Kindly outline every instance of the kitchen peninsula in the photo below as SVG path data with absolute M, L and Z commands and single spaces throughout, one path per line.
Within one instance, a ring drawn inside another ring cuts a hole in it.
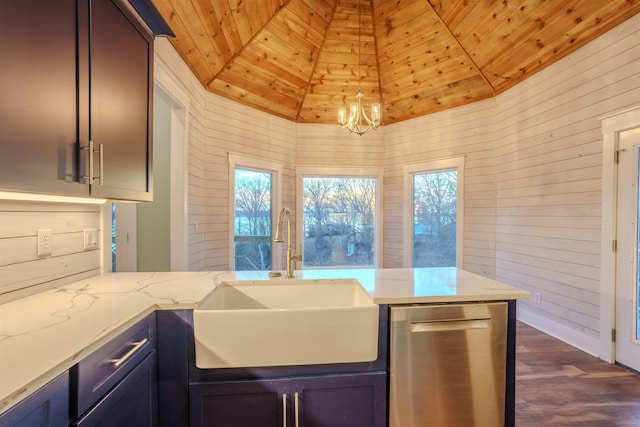
M 158 310 L 191 310 L 221 282 L 233 280 L 269 280 L 267 272 L 173 272 L 169 273 L 115 273 L 101 275 L 0 305 L 0 413 L 5 412 L 79 362 L 132 325 Z M 429 268 L 421 269 L 304 270 L 296 272 L 297 278 L 308 280 L 350 278 L 357 279 L 369 293 L 376 304 L 419 304 L 512 301 L 529 297 L 528 292 L 455 268 Z M 510 309 L 510 316 L 516 314 Z

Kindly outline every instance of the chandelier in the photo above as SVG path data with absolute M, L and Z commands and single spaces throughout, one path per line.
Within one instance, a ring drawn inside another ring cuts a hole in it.
M 367 116 L 363 102 L 364 94 L 361 87 L 362 76 L 361 73 L 361 16 L 360 0 L 358 2 L 358 90 L 356 94 L 356 102 L 350 103 L 348 117 L 346 107 L 338 107 L 338 122 L 342 127 L 347 129 L 351 133 L 355 133 L 361 136 L 366 133 L 372 130 L 376 130 L 380 124 L 381 118 L 381 110 L 379 102 L 371 104 L 371 115 Z

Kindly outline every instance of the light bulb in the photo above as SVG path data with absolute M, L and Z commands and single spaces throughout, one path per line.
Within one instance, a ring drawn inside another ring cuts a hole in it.
M 357 121 L 359 117 L 359 104 L 354 102 L 350 104 L 350 119 L 352 119 L 355 121 Z
M 372 106 L 371 111 L 372 121 L 377 126 L 380 122 L 381 114 L 380 105 L 379 103 L 373 103 Z
M 346 108 L 344 107 L 339 107 L 338 110 L 338 123 L 343 126 L 347 123 L 346 112 Z

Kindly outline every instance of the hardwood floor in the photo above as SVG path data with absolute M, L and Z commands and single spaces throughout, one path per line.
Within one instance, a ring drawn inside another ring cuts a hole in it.
M 516 382 L 516 427 L 559 427 L 564 426 L 597 427 L 630 426 L 640 427 L 640 377 L 617 366 L 609 364 L 518 321 L 517 330 Z

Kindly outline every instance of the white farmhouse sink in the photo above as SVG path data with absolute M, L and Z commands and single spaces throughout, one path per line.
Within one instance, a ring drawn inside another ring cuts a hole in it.
M 203 299 L 194 311 L 194 326 L 196 366 L 200 368 L 283 366 L 374 361 L 377 357 L 378 335 L 378 306 L 357 280 L 324 280 L 282 279 L 258 281 L 230 281 L 222 283 Z

